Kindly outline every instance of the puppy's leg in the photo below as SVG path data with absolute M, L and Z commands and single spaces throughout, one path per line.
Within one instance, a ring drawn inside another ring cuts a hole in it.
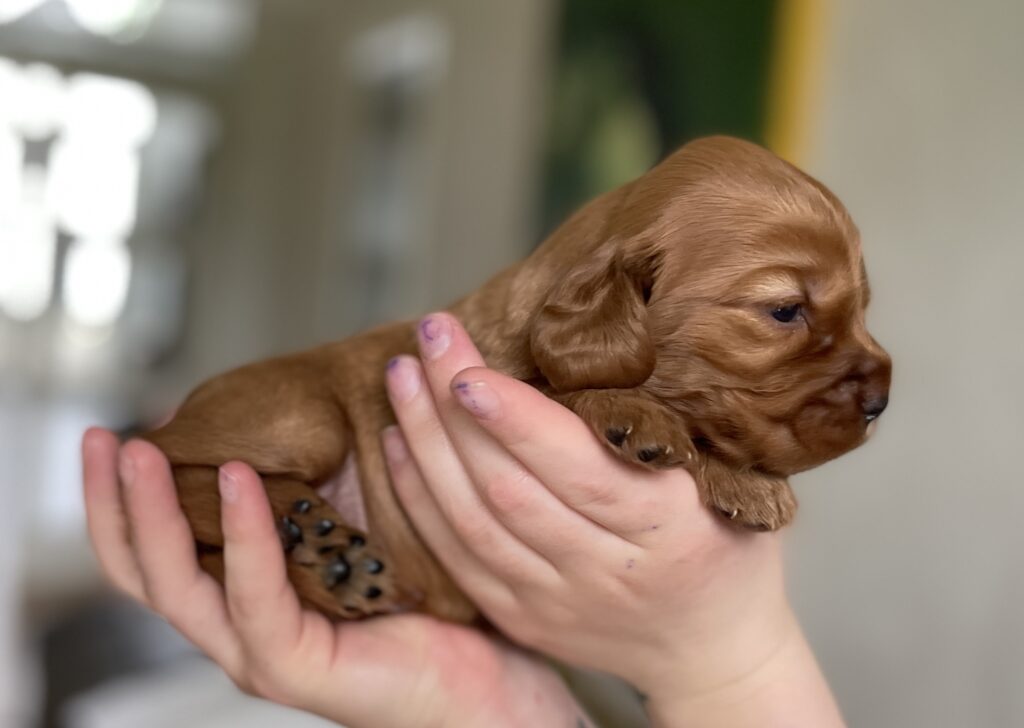
M 412 601 L 394 581 L 394 568 L 375 546 L 368 543 L 366 534 L 344 525 L 335 510 L 307 484 L 287 477 L 265 476 L 263 480 L 286 556 L 289 577 L 303 602 L 335 617 L 349 619 L 375 614 L 396 612 L 413 606 Z M 173 468 L 180 502 L 200 545 L 200 562 L 204 569 L 223 582 L 222 535 L 220 524 L 220 501 L 217 495 L 217 469 L 209 467 L 184 466 Z
M 686 431 L 685 421 L 661 403 L 635 390 L 604 389 L 552 395 L 554 399 L 571 409 L 592 427 L 600 439 L 627 461 L 650 467 L 685 466 L 695 477 L 704 503 L 739 526 L 760 531 L 776 530 L 788 524 L 794 516 L 798 504 L 786 479 L 754 471 L 736 471 L 715 459 L 700 455 Z
M 323 386 L 331 372 L 311 358 L 296 357 L 255 364 L 210 380 L 192 393 L 169 424 L 144 436 L 166 454 L 173 467 L 180 500 L 198 542 L 218 548 L 222 543 L 217 467 L 231 460 L 245 461 L 262 476 L 288 554 L 289 574 L 303 601 L 335 617 L 352 617 L 392 611 L 412 604 L 396 587 L 394 563 L 381 546 L 378 533 L 370 540 L 364 532 L 344 526 L 344 519 L 314 490 L 338 472 L 350 447 L 350 432 L 341 403 Z
M 695 476 L 704 503 L 738 526 L 759 531 L 772 531 L 782 528 L 792 520 L 797 510 L 797 502 L 788 481 L 784 478 L 755 471 L 737 471 L 714 458 L 703 458 L 698 472 Z
M 695 462 L 697 451 L 686 429 L 686 423 L 674 412 L 659 402 L 637 390 L 623 389 L 591 389 L 564 394 L 554 394 L 553 398 L 573 411 L 591 426 L 600 439 L 619 456 L 632 463 L 653 468 L 680 466 L 687 467 Z

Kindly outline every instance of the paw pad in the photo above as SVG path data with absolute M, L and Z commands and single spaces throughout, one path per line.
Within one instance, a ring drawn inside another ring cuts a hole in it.
M 287 552 L 291 550 L 297 545 L 303 542 L 303 533 L 301 527 L 290 518 L 286 516 L 281 518 L 278 524 L 278 532 L 285 550 Z
M 662 446 L 656 446 L 652 447 L 646 447 L 637 451 L 637 456 L 640 461 L 647 463 L 653 461 L 670 451 L 669 448 Z
M 282 544 L 292 563 L 313 570 L 324 587 L 338 603 L 339 613 L 353 617 L 389 610 L 389 603 L 381 598 L 393 591 L 385 574 L 385 563 L 368 547 L 366 538 L 334 520 L 335 513 L 327 503 L 315 498 L 304 498 L 292 502 L 286 507 L 290 513 L 279 518 L 277 525 Z M 371 609 L 363 600 L 380 600 L 382 604 Z
M 325 567 L 324 574 L 324 582 L 327 587 L 332 589 L 349 578 L 352 569 L 346 559 L 342 556 L 338 556 L 335 560 L 331 562 Z
M 606 430 L 605 435 L 606 439 L 614 446 L 621 447 L 632 430 L 632 426 L 627 426 L 625 427 L 610 427 Z

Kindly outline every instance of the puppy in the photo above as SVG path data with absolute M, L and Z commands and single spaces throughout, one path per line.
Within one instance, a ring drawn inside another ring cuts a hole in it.
M 768 531 L 788 524 L 797 506 L 786 476 L 828 461 L 861 444 L 888 401 L 891 359 L 867 332 L 863 316 L 870 296 L 858 232 L 842 204 L 822 184 L 758 146 L 728 137 L 694 140 L 637 180 L 597 198 L 576 213 L 528 257 L 451 307 L 492 367 L 528 382 L 577 413 L 616 454 L 642 468 L 686 467 L 697 482 L 704 503 L 740 527 Z M 391 490 L 377 434 L 394 420 L 383 386 L 384 367 L 394 355 L 416 352 L 414 324 L 392 324 L 309 351 L 242 367 L 206 382 L 191 393 L 170 423 L 146 436 L 168 455 L 181 503 L 195 533 L 204 569 L 223 577 L 217 468 L 228 460 L 244 460 L 262 474 L 288 557 L 289 575 L 304 602 L 340 620 L 415 608 L 452 621 L 471 621 L 477 613 L 418 538 Z M 347 519 L 334 506 L 361 493 L 362 510 L 342 507 Z

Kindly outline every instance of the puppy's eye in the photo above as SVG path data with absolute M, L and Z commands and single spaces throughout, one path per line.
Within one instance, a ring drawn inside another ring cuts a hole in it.
M 800 314 L 802 310 L 802 306 L 797 303 L 778 307 L 772 310 L 771 314 L 774 319 L 783 323 L 789 323 L 795 320 Z

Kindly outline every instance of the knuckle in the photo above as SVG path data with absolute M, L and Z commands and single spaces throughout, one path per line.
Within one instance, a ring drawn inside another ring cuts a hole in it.
M 531 488 L 530 477 L 524 472 L 519 470 L 509 474 L 505 474 L 494 476 L 481 486 L 482 493 L 488 504 L 500 512 L 509 513 L 517 512 L 528 506 L 531 500 Z
M 247 670 L 245 681 L 249 688 L 249 694 L 259 697 L 284 705 L 291 705 L 295 702 L 294 697 L 293 673 L 272 660 L 253 659 Z
M 494 536 L 491 523 L 484 518 L 481 510 L 464 507 L 460 507 L 451 511 L 451 518 L 453 525 L 463 540 L 478 547 L 485 546 L 494 543 Z
M 572 506 L 578 508 L 599 508 L 615 506 L 618 500 L 612 484 L 595 480 L 586 480 L 584 481 L 577 481 L 569 485 L 566 490 L 570 497 Z
M 545 603 L 540 611 L 540 616 L 549 628 L 563 628 L 572 624 L 577 620 L 577 611 L 557 601 L 552 600 Z
M 164 616 L 166 616 L 165 606 L 167 602 L 164 591 L 158 583 L 143 574 L 142 585 L 142 592 L 147 604 L 155 611 Z
M 504 629 L 504 625 L 514 625 L 522 621 L 524 610 L 517 597 L 513 591 L 504 589 L 494 593 L 478 595 L 477 601 L 489 619 Z
M 543 638 L 543 630 L 539 629 L 535 623 L 529 620 L 517 620 L 504 626 L 504 629 L 511 638 L 518 643 L 530 647 L 538 647 Z
M 104 575 L 106 580 L 109 585 L 122 594 L 127 597 L 148 606 L 149 605 L 148 596 L 144 587 L 140 582 L 136 574 L 129 574 L 116 570 L 105 567 Z
M 472 492 L 462 491 L 458 493 L 438 493 L 438 503 L 446 518 L 455 530 L 461 535 L 485 538 L 489 536 L 493 524 L 484 503 L 477 499 Z
M 239 691 L 248 696 L 253 697 L 261 697 L 261 696 L 250 680 L 247 675 L 233 676 L 229 675 L 233 683 Z
M 443 448 L 446 454 L 451 452 L 451 444 L 445 425 L 440 419 L 432 402 L 430 408 L 424 407 L 412 418 L 410 424 L 406 426 L 409 430 L 409 437 L 411 441 L 418 440 L 429 443 L 435 448 Z
M 392 483 L 402 500 L 411 505 L 419 504 L 426 501 L 426 493 L 418 473 L 411 460 L 398 463 L 389 463 L 388 468 Z
M 150 592 L 149 601 L 151 607 L 179 632 L 188 633 L 189 627 L 195 623 L 197 614 L 196 608 L 192 606 L 201 603 L 195 596 L 195 584 L 185 588 L 173 590 L 166 588 L 155 589 Z
M 259 602 L 245 587 L 238 584 L 229 582 L 226 586 L 226 598 L 229 615 L 232 621 L 241 625 L 250 625 L 256 622 L 259 615 Z

